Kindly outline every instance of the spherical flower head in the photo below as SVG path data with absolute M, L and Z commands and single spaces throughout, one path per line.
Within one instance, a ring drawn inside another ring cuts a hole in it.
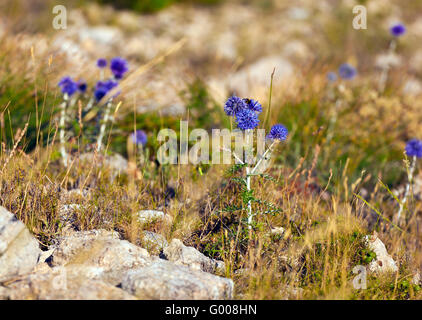
M 259 113 L 262 112 L 262 108 L 261 104 L 257 101 L 253 99 L 244 99 L 245 102 L 248 109 Z
M 406 154 L 410 157 L 413 157 L 422 158 L 422 141 L 417 139 L 411 139 L 406 145 L 405 150 Z
M 331 82 L 335 82 L 337 79 L 338 78 L 336 73 L 334 72 L 329 72 L 327 75 L 327 80 Z
M 238 111 L 235 116 L 236 116 L 236 122 L 239 129 L 244 130 L 253 129 L 257 127 L 260 121 L 256 112 L 248 109 L 245 109 Z
M 87 83 L 83 80 L 79 80 L 77 84 L 78 85 L 78 89 L 81 93 L 85 93 L 87 89 Z
M 122 79 L 125 73 L 129 70 L 128 66 L 128 62 L 124 59 L 119 57 L 116 57 L 112 59 L 110 64 L 110 68 L 116 80 L 117 79 Z
M 244 100 L 236 96 L 231 96 L 233 97 L 228 98 L 224 106 L 224 110 L 227 115 L 230 116 L 235 116 L 238 112 L 247 108 L 247 106 Z
M 118 85 L 118 83 L 112 80 L 109 80 L 105 81 L 98 81 L 95 88 L 94 95 L 97 101 L 101 100 L 109 91 Z
M 284 125 L 280 124 L 276 124 L 270 129 L 270 133 L 267 136 L 268 139 L 274 140 L 276 139 L 282 141 L 286 140 L 288 134 L 288 130 L 287 129 Z
M 339 69 L 338 74 L 339 72 L 340 77 L 346 80 L 350 80 L 354 78 L 355 77 L 357 73 L 356 69 L 352 66 L 346 63 L 340 66 Z
M 406 31 L 406 29 L 404 25 L 399 23 L 400 24 L 397 24 L 393 25 L 390 29 L 391 34 L 396 37 L 402 36 Z
M 97 60 L 97 67 L 101 68 L 105 68 L 107 65 L 107 60 L 103 58 L 101 58 Z
M 72 78 L 67 76 L 68 77 L 63 77 L 58 84 L 61 89 L 61 92 L 64 94 L 68 94 L 66 95 L 71 96 L 78 90 L 78 86 L 77 84 Z
M 131 138 L 134 144 L 140 145 L 145 146 L 147 142 L 147 137 L 146 133 L 142 130 L 137 130 L 137 131 L 131 134 Z

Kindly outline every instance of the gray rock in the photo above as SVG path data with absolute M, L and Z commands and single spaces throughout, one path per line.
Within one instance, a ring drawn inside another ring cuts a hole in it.
M 41 252 L 38 243 L 26 227 L 21 221 L 17 220 L 15 216 L 3 207 L 0 207 L 0 280 L 11 278 L 28 273 L 34 268 L 38 261 L 39 256 Z
M 192 247 L 185 246 L 181 240 L 177 239 L 173 239 L 170 244 L 170 245 L 164 248 L 163 252 L 166 259 L 180 265 L 185 265 L 195 270 L 201 270 L 205 272 L 214 273 L 217 271 L 224 272 L 225 268 L 224 262 L 211 259 L 207 257 L 197 250 Z
M 149 231 L 144 231 L 143 233 L 142 246 L 150 253 L 159 255 L 159 252 L 169 245 L 167 241 L 162 235 Z
M 10 299 L 20 299 L 55 300 L 127 300 L 136 298 L 121 289 L 99 280 L 95 279 L 95 271 L 88 267 L 81 267 L 72 270 L 72 267 L 56 267 L 46 272 L 40 272 L 31 274 L 20 280 L 9 284 L 5 295 Z
M 146 224 L 160 221 L 164 221 L 168 223 L 170 223 L 172 219 L 171 218 L 170 216 L 161 211 L 155 210 L 142 210 L 136 213 L 139 223 L 144 224 Z
M 168 261 L 162 260 L 158 260 L 145 267 L 132 270 L 128 272 L 122 282 L 122 288 L 140 299 L 184 300 L 206 300 L 231 299 L 233 294 L 233 283 L 231 279 L 223 278 L 200 271 L 193 270 L 185 266 L 176 265 Z
M 271 75 L 275 67 L 274 83 L 273 81 L 274 86 L 278 85 L 283 81 L 291 76 L 294 70 L 292 64 L 287 60 L 280 56 L 270 56 L 261 59 L 254 63 L 240 70 L 230 77 L 229 84 L 230 89 L 235 91 L 240 97 L 249 97 L 254 92 L 255 88 L 264 88 L 268 89 L 270 87 Z
M 374 273 L 397 272 L 398 268 L 393 258 L 389 255 L 383 242 L 375 234 L 371 236 L 366 236 L 366 242 L 369 249 L 376 253 L 376 258 L 369 264 L 369 268 L 370 272 Z
M 93 231 L 75 232 L 58 239 L 57 244 L 51 247 L 54 251 L 51 260 L 51 266 L 59 266 L 82 265 L 102 268 L 101 279 L 114 285 L 117 285 L 126 271 L 130 269 L 146 265 L 149 260 L 149 255 L 146 250 L 131 243 L 125 240 L 120 240 L 118 233 L 102 230 L 91 230 Z

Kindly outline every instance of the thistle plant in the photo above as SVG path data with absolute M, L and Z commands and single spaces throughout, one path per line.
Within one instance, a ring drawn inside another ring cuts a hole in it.
M 243 202 L 247 204 L 247 221 L 248 229 L 251 230 L 253 225 L 253 218 L 256 214 L 252 211 L 252 202 L 255 200 L 253 196 L 253 191 L 251 187 L 251 177 L 261 175 L 264 170 L 266 164 L 269 160 L 274 147 L 278 142 L 286 140 L 289 131 L 281 124 L 277 124 L 272 127 L 269 134 L 265 138 L 272 142 L 266 151 L 257 159 L 256 164 L 253 160 L 253 130 L 258 127 L 260 121 L 258 117 L 262 110 L 262 106 L 258 101 L 251 99 L 242 99 L 236 96 L 231 96 L 226 102 L 224 108 L 225 113 L 229 116 L 234 117 L 237 127 L 242 133 L 246 133 L 247 144 L 245 150 L 245 157 L 229 150 L 223 151 L 230 151 L 238 163 L 236 170 L 245 168 L 245 175 L 241 178 L 241 182 L 244 186 L 245 190 L 242 196 Z M 255 166 L 250 165 L 255 163 Z
M 101 151 L 102 143 L 105 134 L 106 124 L 112 119 L 111 113 L 112 103 L 114 98 L 117 94 L 107 99 L 104 105 L 100 105 L 101 100 L 108 95 L 111 90 L 118 86 L 119 81 L 123 78 L 124 74 L 128 71 L 128 64 L 126 60 L 119 57 L 111 59 L 110 68 L 112 75 L 109 79 L 104 80 L 105 72 L 104 68 L 108 65 L 107 60 L 103 59 L 97 60 L 97 65 L 101 70 L 100 79 L 95 85 L 93 93 L 83 111 L 84 114 L 87 114 L 95 104 L 100 108 L 105 107 L 104 114 L 97 138 L 97 152 Z M 73 109 L 74 106 L 79 97 L 85 97 L 87 92 L 88 86 L 85 80 L 74 81 L 71 77 L 67 76 L 62 78 L 58 84 L 63 95 L 63 101 L 60 105 L 60 118 L 59 125 L 60 131 L 59 135 L 60 143 L 60 151 L 63 163 L 66 167 L 69 163 L 69 157 L 65 147 L 66 137 L 66 112 Z M 79 92 L 79 96 L 75 94 Z
M 400 23 L 393 25 L 390 29 L 390 33 L 393 37 L 390 42 L 387 54 L 390 55 L 394 54 L 397 46 L 397 39 L 406 33 L 406 29 L 404 25 Z M 380 92 L 383 92 L 385 88 L 388 77 L 388 73 L 390 68 L 390 66 L 387 62 L 382 68 L 381 73 L 379 80 L 378 87 Z
M 60 88 L 63 95 L 63 101 L 60 105 L 59 135 L 60 147 L 60 151 L 63 163 L 66 167 L 68 164 L 68 155 L 66 151 L 65 143 L 66 127 L 66 111 L 69 105 L 69 101 L 72 96 L 80 89 L 78 83 L 74 81 L 71 77 L 66 76 L 62 78 L 58 84 Z
M 406 155 L 412 158 L 409 170 L 408 171 L 408 180 L 405 191 L 404 197 L 400 205 L 399 210 L 397 216 L 397 220 L 399 221 L 405 205 L 407 201 L 411 187 L 413 183 L 413 177 L 416 166 L 417 160 L 418 158 L 422 158 L 422 141 L 416 139 L 412 139 L 406 144 L 405 151 Z
M 114 78 L 105 81 L 101 81 L 101 80 L 97 83 L 95 93 L 94 93 L 96 101 L 99 102 L 102 98 L 108 94 L 108 92 L 118 85 L 118 81 L 122 79 L 125 73 L 129 70 L 127 61 L 125 59 L 118 57 L 111 59 L 110 68 Z M 106 103 L 105 111 L 103 120 L 101 125 L 99 134 L 97 140 L 97 152 L 100 152 L 102 147 L 102 140 L 103 140 L 107 123 L 111 119 L 110 115 L 111 111 L 112 103 L 114 97 L 110 97 Z M 104 66 L 104 61 L 98 61 L 96 65 Z

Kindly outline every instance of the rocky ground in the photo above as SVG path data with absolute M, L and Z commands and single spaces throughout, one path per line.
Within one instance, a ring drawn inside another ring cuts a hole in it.
M 204 299 L 231 299 L 233 295 L 233 280 L 215 275 L 224 273 L 224 262 L 209 259 L 192 247 L 187 247 L 179 240 L 174 238 L 169 245 L 160 235 L 150 232 L 148 236 L 149 251 L 120 238 L 117 233 L 105 230 L 75 231 L 68 230 L 65 234 L 57 238 L 54 244 L 45 251 L 40 250 L 38 243 L 21 222 L 11 213 L 1 206 L 0 211 L 0 241 L 1 246 L 0 257 L 0 299 L 7 299 L 123 299 L 154 299 L 177 300 Z M 145 212 L 140 212 L 140 218 L 152 217 Z M 160 256 L 149 254 L 157 250 L 162 251 Z

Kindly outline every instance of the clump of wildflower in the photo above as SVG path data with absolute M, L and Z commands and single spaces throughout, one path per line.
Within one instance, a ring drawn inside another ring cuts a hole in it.
M 258 116 L 256 112 L 252 110 L 248 109 L 243 109 L 236 113 L 236 122 L 239 129 L 243 130 L 247 130 L 256 128 L 258 126 L 259 122 Z
M 331 82 L 335 82 L 337 79 L 338 78 L 336 73 L 334 72 L 329 72 L 327 75 L 327 80 Z
M 118 57 L 116 57 L 112 59 L 110 64 L 110 68 L 116 80 L 117 79 L 122 79 L 125 73 L 129 70 L 127 61 L 125 59 Z
M 131 138 L 134 144 L 139 145 L 145 146 L 147 142 L 147 137 L 146 133 L 142 130 L 136 130 L 136 132 L 134 132 L 131 134 Z
M 118 85 L 118 83 L 112 80 L 108 80 L 104 81 L 98 81 L 95 88 L 94 95 L 97 101 L 101 100 L 109 91 Z
M 101 68 L 105 68 L 107 65 L 107 60 L 103 58 L 101 58 L 97 60 L 97 67 Z
M 352 66 L 346 63 L 343 63 L 339 68 L 338 72 L 341 78 L 346 79 L 344 80 L 349 80 L 353 79 L 356 75 L 357 73 L 356 69 Z
M 287 128 L 284 125 L 280 124 L 276 124 L 270 129 L 270 133 L 267 135 L 267 139 L 284 141 L 287 138 L 288 132 Z
M 422 158 L 422 141 L 417 139 L 411 139 L 406 145 L 405 149 L 406 153 L 409 157 L 413 157 Z
M 224 109 L 225 113 L 229 116 L 235 116 L 238 112 L 247 108 L 246 101 L 236 96 L 231 96 L 233 97 L 228 98 L 224 106 Z
M 78 86 L 76 82 L 70 77 L 66 76 L 67 77 L 63 77 L 58 84 L 61 89 L 61 92 L 64 94 L 68 94 L 66 95 L 71 96 L 78 90 Z
M 390 32 L 393 36 L 398 37 L 403 35 L 406 31 L 406 29 L 404 25 L 400 23 L 394 25 L 390 28 Z

